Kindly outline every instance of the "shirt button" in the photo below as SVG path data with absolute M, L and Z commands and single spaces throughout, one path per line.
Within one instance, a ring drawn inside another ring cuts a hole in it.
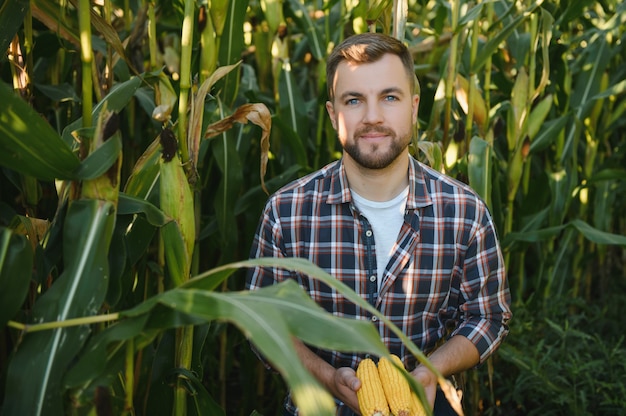
M 376 316 L 372 316 L 371 320 L 372 322 L 376 322 L 378 321 L 378 317 Z
M 367 237 L 371 237 L 373 233 L 372 232 L 371 230 L 367 230 L 366 233 L 366 235 Z
M 375 282 L 377 280 L 377 276 L 375 275 L 371 275 L 370 277 L 370 281 L 373 282 Z

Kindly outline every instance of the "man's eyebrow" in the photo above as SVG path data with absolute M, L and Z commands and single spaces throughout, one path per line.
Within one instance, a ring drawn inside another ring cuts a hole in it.
M 404 93 L 402 89 L 398 87 L 391 87 L 384 89 L 381 91 L 381 95 L 385 95 L 387 94 L 394 93 L 400 95 L 404 95 Z
M 337 98 L 344 100 L 350 98 L 358 98 L 365 97 L 363 93 L 355 91 L 345 91 Z M 382 96 L 390 94 L 405 95 L 402 89 L 398 87 L 389 87 L 380 91 L 379 95 Z
M 357 98 L 365 96 L 362 93 L 354 91 L 345 91 L 338 97 L 343 100 L 349 98 Z

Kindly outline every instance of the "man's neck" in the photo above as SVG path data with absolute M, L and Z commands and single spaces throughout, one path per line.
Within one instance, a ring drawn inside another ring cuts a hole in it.
M 408 168 L 409 160 L 408 153 L 402 153 L 391 165 L 383 169 L 368 169 L 359 165 L 348 156 L 344 154 L 344 164 L 349 185 L 351 189 L 364 198 L 373 201 L 387 201 L 392 199 L 403 191 L 409 185 L 408 174 Z

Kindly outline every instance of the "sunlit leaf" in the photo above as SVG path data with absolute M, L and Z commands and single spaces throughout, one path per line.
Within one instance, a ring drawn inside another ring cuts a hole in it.
M 289 10 L 291 10 L 293 18 L 304 33 L 308 42 L 310 51 L 317 60 L 323 60 L 326 54 L 325 47 L 326 49 L 326 41 L 312 19 L 307 9 L 303 3 L 297 0 L 288 0 L 289 6 Z
M 486 202 L 489 207 L 491 207 L 491 199 L 490 195 L 492 187 L 491 179 L 490 158 L 491 157 L 489 144 L 484 140 L 475 136 L 470 142 L 470 149 L 468 157 L 468 170 L 469 184 Z
M 519 14 L 510 20 L 508 24 L 494 35 L 490 36 L 488 42 L 479 49 L 476 59 L 472 63 L 471 73 L 478 73 L 490 56 L 492 56 L 501 45 L 504 40 L 511 35 L 540 4 L 539 2 L 533 2 L 524 12 Z M 515 7 L 513 4 L 511 8 Z
M 18 172 L 44 180 L 65 179 L 73 179 L 80 164 L 78 158 L 45 120 L 31 108 L 4 83 L 0 83 L 0 100 L 3 104 L 0 113 L 0 165 L 10 168 Z

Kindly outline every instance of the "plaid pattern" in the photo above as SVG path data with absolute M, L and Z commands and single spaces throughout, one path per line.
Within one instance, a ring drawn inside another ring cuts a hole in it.
M 482 362 L 496 349 L 508 332 L 507 321 L 511 318 L 510 297 L 502 256 L 492 219 L 484 203 L 471 188 L 424 165 L 410 156 L 409 171 L 409 190 L 404 219 L 392 256 L 385 270 L 380 291 L 370 277 L 376 274 L 375 243 L 368 220 L 360 214 L 353 204 L 343 165 L 340 160 L 331 163 L 320 170 L 293 182 L 271 196 L 264 210 L 251 250 L 251 257 L 295 257 L 308 259 L 347 285 L 391 319 L 426 354 L 446 335 L 463 335 L 476 345 Z M 346 300 L 332 289 L 318 281 L 283 269 L 258 268 L 250 271 L 247 281 L 247 289 L 255 289 L 294 277 L 318 304 L 335 315 L 370 320 L 370 314 Z M 401 341 L 380 322 L 375 322 L 383 341 L 391 351 L 404 359 L 407 369 L 416 366 L 413 357 L 405 352 Z M 336 367 L 346 366 L 355 368 L 362 357 L 333 351 L 316 351 L 322 358 Z

